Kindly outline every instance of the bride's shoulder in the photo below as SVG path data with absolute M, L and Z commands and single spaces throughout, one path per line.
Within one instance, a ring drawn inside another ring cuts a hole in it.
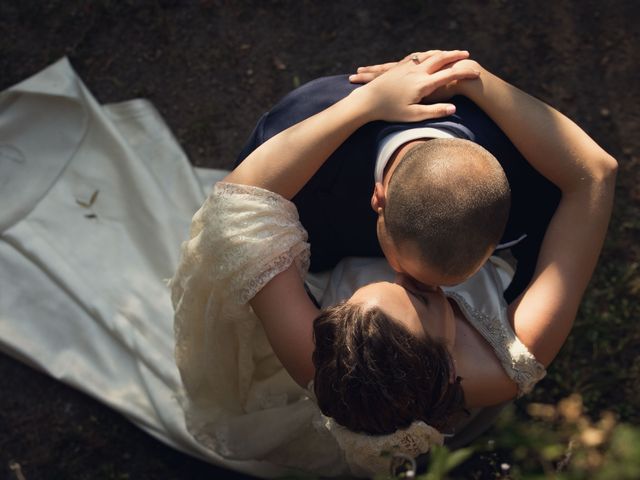
M 453 354 L 456 370 L 456 374 L 462 378 L 462 385 L 465 396 L 465 402 L 468 408 L 472 408 L 493 405 L 512 399 L 517 395 L 518 387 L 505 370 L 494 348 L 489 342 L 468 320 L 462 310 L 454 308 L 456 319 L 456 336 Z
M 456 306 L 457 330 L 454 356 L 459 364 L 459 375 L 468 381 L 462 384 L 470 402 L 473 397 L 478 406 L 494 404 L 527 393 L 546 373 L 544 368 L 518 339 L 508 319 L 506 304 L 502 295 L 511 277 L 506 266 L 492 261 L 487 263 L 479 272 L 462 284 L 455 287 L 445 289 L 446 294 Z

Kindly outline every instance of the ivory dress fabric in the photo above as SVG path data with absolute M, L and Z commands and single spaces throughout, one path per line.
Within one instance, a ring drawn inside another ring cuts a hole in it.
M 65 58 L 30 78 L 0 93 L 0 348 L 8 354 L 92 396 L 126 416 L 133 423 L 170 446 L 228 468 L 260 476 L 282 475 L 283 470 L 261 462 L 228 460 L 200 445 L 187 431 L 179 398 L 182 386 L 174 360 L 173 312 L 167 280 L 173 276 L 178 263 L 181 242 L 187 239 L 192 216 L 206 198 L 198 176 L 160 116 L 147 100 L 135 100 L 102 107 L 79 79 Z M 226 173 L 208 170 L 204 176 L 213 181 Z
M 224 171 L 195 172 L 160 116 L 149 102 L 140 100 L 101 106 L 79 79 L 65 58 L 31 78 L 0 93 L 0 348 L 8 354 L 100 400 L 161 441 L 220 466 L 263 477 L 279 476 L 297 467 L 330 475 L 349 469 L 310 396 L 290 379 L 265 341 L 261 326 L 246 303 L 262 284 L 293 261 L 304 274 L 308 248 L 294 209 L 277 195 L 234 187 L 217 187 L 207 201 L 205 193 Z M 489 263 L 475 278 L 455 290 L 464 312 L 491 326 L 481 331 L 491 342 L 507 370 L 525 390 L 544 372 L 508 329 L 501 296 L 500 269 Z M 331 273 L 306 278 L 316 296 L 326 306 L 350 295 L 353 289 L 391 274 L 385 261 L 349 258 Z M 191 232 L 196 237 L 203 221 L 215 232 L 190 241 L 173 286 L 191 282 L 189 294 L 173 293 L 178 312 L 189 312 L 177 323 L 177 357 L 183 371 L 181 377 L 174 361 L 174 314 L 168 281 L 178 269 L 181 243 L 189 237 L 191 218 L 205 201 Z

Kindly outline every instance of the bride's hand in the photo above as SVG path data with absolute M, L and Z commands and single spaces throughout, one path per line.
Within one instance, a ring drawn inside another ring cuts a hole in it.
M 419 63 L 423 62 L 436 53 L 440 53 L 443 51 L 437 50 L 431 50 L 423 52 L 416 52 L 409 54 L 398 62 L 390 62 L 367 66 L 361 66 L 357 68 L 357 73 L 349 76 L 349 80 L 353 83 L 359 83 L 364 84 L 373 80 L 401 62 L 405 62 L 416 58 Z
M 426 105 L 419 103 L 426 97 L 433 101 L 430 97 L 441 89 L 460 80 L 477 78 L 480 73 L 479 65 L 473 61 L 465 62 L 469 55 L 468 51 L 432 51 L 410 55 L 398 63 L 371 67 L 377 71 L 368 73 L 373 76 L 367 84 L 353 92 L 359 95 L 366 94 L 370 113 L 374 119 L 390 121 L 411 122 L 450 115 L 456 110 L 452 104 L 441 103 Z

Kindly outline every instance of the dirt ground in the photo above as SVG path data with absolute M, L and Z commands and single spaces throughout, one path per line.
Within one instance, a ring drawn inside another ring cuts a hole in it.
M 639 30 L 640 2 L 579 0 L 533 1 L 488 0 L 456 3 L 447 0 L 339 1 L 283 0 L 272 1 L 192 0 L 95 0 L 5 0 L 0 3 L 0 90 L 8 87 L 66 55 L 91 91 L 103 103 L 146 97 L 155 104 L 195 165 L 228 168 L 260 115 L 289 90 L 318 76 L 351 72 L 359 65 L 394 60 L 416 50 L 466 48 L 485 66 L 572 117 L 621 163 L 619 206 L 640 202 L 640 120 Z M 175 479 L 228 478 L 232 475 L 162 445 L 98 402 L 7 357 L 0 354 L 0 478 L 25 479 Z M 639 262 L 638 250 L 630 251 L 625 261 Z

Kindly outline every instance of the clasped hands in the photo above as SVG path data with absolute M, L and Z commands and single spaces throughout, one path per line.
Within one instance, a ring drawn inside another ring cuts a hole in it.
M 429 50 L 431 51 L 413 53 L 398 62 L 393 62 L 357 68 L 357 73 L 350 76 L 349 80 L 353 83 L 362 83 L 367 85 L 355 91 L 368 96 L 369 106 L 372 119 L 401 122 L 412 122 L 452 115 L 455 111 L 455 105 L 448 103 L 440 103 L 461 92 L 459 88 L 462 80 L 472 80 L 480 77 L 481 67 L 477 62 L 470 60 L 468 51 L 449 51 Z

